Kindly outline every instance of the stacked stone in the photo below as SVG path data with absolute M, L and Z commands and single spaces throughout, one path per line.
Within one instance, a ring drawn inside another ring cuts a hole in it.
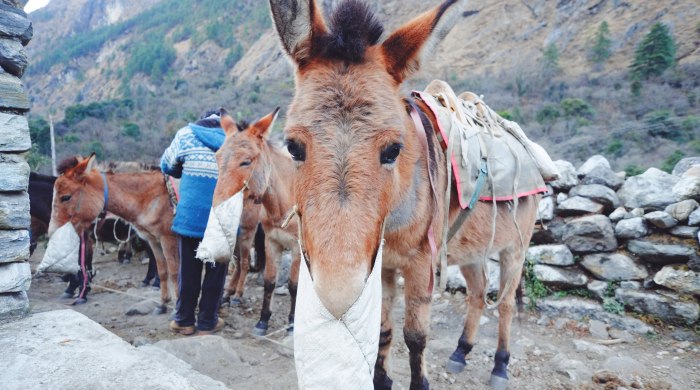
M 700 295 L 700 258 L 698 254 L 700 215 L 700 158 L 688 158 L 679 162 L 672 174 L 653 168 L 637 176 L 626 178 L 624 172 L 613 172 L 608 161 L 603 156 L 594 156 L 577 169 L 567 161 L 556 161 L 562 177 L 551 184 L 554 195 L 541 201 L 539 218 L 543 225 L 536 230 L 533 241 L 536 245 L 529 249 L 528 258 L 535 263 L 535 276 L 545 283 L 559 289 L 586 288 L 599 299 L 613 298 L 630 309 L 655 316 L 670 322 L 692 324 L 700 320 L 700 307 L 697 300 Z M 612 294 L 608 286 L 617 286 Z
M 542 199 L 539 206 L 538 224 L 525 260 L 532 264 L 533 275 L 555 291 L 588 290 L 594 299 L 571 297 L 564 299 L 544 298 L 536 304 L 548 317 L 558 311 L 567 316 L 596 318 L 609 323 L 625 324 L 641 332 L 649 328 L 629 318 L 622 318 L 605 311 L 602 304 L 609 300 L 615 300 L 630 310 L 652 315 L 673 323 L 696 324 L 700 318 L 700 258 L 698 254 L 700 235 L 700 157 L 686 158 L 679 162 L 671 174 L 652 168 L 640 175 L 626 178 L 624 172 L 615 173 L 603 156 L 593 156 L 577 169 L 570 162 L 555 161 L 560 171 L 560 180 L 550 183 L 552 195 Z M 448 268 L 448 288 L 452 290 L 466 290 L 466 283 L 455 265 Z M 490 292 L 497 290 L 499 270 L 496 262 L 489 260 Z
M 31 147 L 28 124 L 26 114 L 30 107 L 29 99 L 20 79 L 27 65 L 27 57 L 24 48 L 31 39 L 33 32 L 31 23 L 22 9 L 27 1 L 15 0 L 0 0 L 0 320 L 25 314 L 29 308 L 27 294 L 31 279 L 30 267 L 27 261 L 29 256 L 29 233 L 28 228 L 30 224 L 28 189 L 29 167 L 23 156 Z

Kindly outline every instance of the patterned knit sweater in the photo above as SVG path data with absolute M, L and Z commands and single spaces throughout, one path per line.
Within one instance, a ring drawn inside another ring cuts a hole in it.
M 172 228 L 173 231 L 183 236 L 198 238 L 203 237 L 211 206 L 218 173 L 214 152 L 223 144 L 225 134 L 221 128 L 208 128 L 192 124 L 178 131 L 170 146 L 166 149 L 161 159 L 161 168 L 164 173 L 180 179 L 180 198 Z

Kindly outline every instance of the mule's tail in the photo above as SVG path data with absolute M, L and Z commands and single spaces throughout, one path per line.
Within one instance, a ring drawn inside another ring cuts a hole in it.
M 261 224 L 258 224 L 254 239 L 254 245 L 256 257 L 255 266 L 251 265 L 249 269 L 252 272 L 261 272 L 264 270 L 266 262 L 265 247 L 265 233 L 263 229 Z

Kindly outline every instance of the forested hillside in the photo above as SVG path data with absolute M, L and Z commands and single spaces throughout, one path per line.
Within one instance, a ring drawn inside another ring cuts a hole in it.
M 649 166 L 670 166 L 680 156 L 700 154 L 700 10 L 694 0 L 663 2 L 507 0 L 488 4 L 473 3 L 422 73 L 405 88 L 422 88 L 432 77 L 446 79 L 457 91 L 470 90 L 484 95 L 486 102 L 502 114 L 520 122 L 531 137 L 545 146 L 554 157 L 579 162 L 598 152 L 609 158 L 616 169 L 633 173 Z M 250 118 L 287 104 L 293 93 L 292 71 L 281 52 L 271 27 L 266 0 L 187 0 L 52 0 L 48 7 L 31 14 L 36 35 L 28 49 L 33 59 L 25 77 L 34 105 L 30 119 L 36 148 L 32 154 L 33 168 L 46 169 L 48 116 L 55 120 L 59 157 L 94 151 L 103 159 L 155 161 L 166 146 L 175 131 L 206 109 L 223 106 L 240 117 Z M 431 5 L 431 1 L 370 1 L 388 31 Z M 321 1 L 328 8 L 339 1 Z

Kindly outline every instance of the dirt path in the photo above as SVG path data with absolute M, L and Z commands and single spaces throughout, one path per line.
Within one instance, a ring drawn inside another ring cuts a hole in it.
M 607 389 L 627 388 L 691 390 L 700 388 L 700 347 L 697 336 L 688 331 L 663 329 L 654 337 L 636 337 L 628 342 L 606 346 L 594 343 L 585 322 L 553 320 L 539 326 L 537 313 L 523 313 L 513 323 L 510 367 L 510 389 Z M 198 370 L 234 388 L 245 389 L 296 389 L 296 379 L 291 351 L 275 342 L 253 337 L 250 332 L 258 318 L 262 294 L 261 284 L 256 276 L 250 276 L 243 306 L 221 309 L 227 325 L 222 333 L 244 362 L 234 365 L 224 361 L 213 362 Z M 158 292 L 138 287 L 146 272 L 146 266 L 137 261 L 124 265 L 116 263 L 116 253 L 102 255 L 96 250 L 95 266 L 98 272 L 94 283 L 125 292 L 131 295 L 107 292 L 95 286 L 87 304 L 73 307 L 130 343 L 141 345 L 175 338 L 167 329 L 170 312 L 166 315 L 124 315 L 129 308 L 145 299 L 158 299 Z M 426 357 L 432 389 L 485 389 L 492 366 L 498 318 L 490 311 L 482 319 L 478 343 L 470 354 L 467 369 L 456 375 L 445 372 L 445 362 L 454 349 L 462 327 L 465 311 L 464 294 L 443 294 L 434 296 L 431 330 Z M 47 275 L 33 279 L 29 295 L 33 312 L 67 308 L 58 298 L 66 286 L 57 275 Z M 395 310 L 396 322 L 392 364 L 394 389 L 407 389 L 409 380 L 408 351 L 400 335 L 403 321 L 403 298 L 398 298 Z M 270 323 L 271 331 L 284 328 L 289 306 L 289 296 L 275 296 L 272 304 L 273 316 Z M 592 375 L 603 368 L 617 373 L 608 384 L 593 384 Z M 31 260 L 34 269 L 44 252 L 41 243 Z M 283 331 L 269 338 L 282 343 Z M 573 340 L 591 341 L 587 343 Z

